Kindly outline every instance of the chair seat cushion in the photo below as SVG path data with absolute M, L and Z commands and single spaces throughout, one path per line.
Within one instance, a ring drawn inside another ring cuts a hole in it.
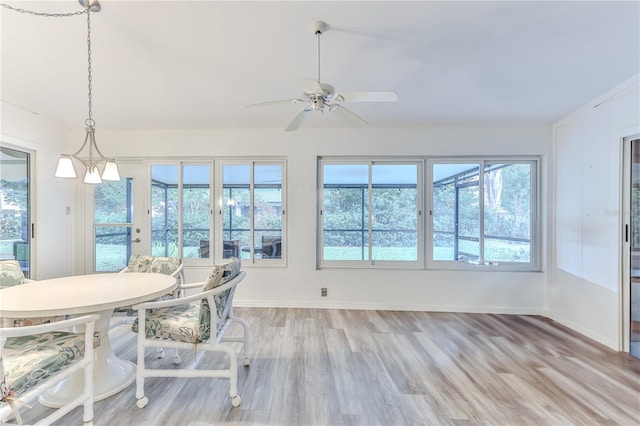
M 147 337 L 164 338 L 193 343 L 206 341 L 210 337 L 209 326 L 203 324 L 199 321 L 201 304 L 197 302 L 164 308 L 159 308 L 152 312 L 147 312 L 145 321 Z M 138 331 L 138 319 L 136 318 L 132 326 L 132 330 L 137 333 Z
M 59 331 L 20 337 L 8 338 L 5 344 L 2 356 L 2 360 L 5 373 L 2 386 L 6 389 L 14 391 L 18 395 L 54 373 L 67 366 L 77 359 L 83 356 L 85 351 L 84 333 L 79 334 Z

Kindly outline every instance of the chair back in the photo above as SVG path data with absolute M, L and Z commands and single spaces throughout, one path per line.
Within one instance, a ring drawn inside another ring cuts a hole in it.
M 233 256 L 229 261 L 215 266 L 204 285 L 202 291 L 208 291 L 225 284 L 239 275 L 241 271 L 241 260 Z M 231 307 L 231 303 L 227 303 L 232 297 L 236 287 L 234 286 L 214 296 L 216 314 L 219 320 L 223 319 L 228 311 Z M 200 330 L 204 330 L 208 328 L 210 324 L 211 309 L 206 298 L 201 301 L 199 317 L 199 322 Z M 218 321 L 218 326 L 222 325 L 222 321 Z
M 238 240 L 224 240 L 223 243 L 223 258 L 225 259 L 229 259 L 233 257 L 239 257 L 239 247 L 240 241 Z
M 0 262 L 0 288 L 11 287 L 17 285 L 23 284 L 25 281 L 25 277 L 20 264 L 17 260 L 4 260 Z
M 180 279 L 180 283 L 184 283 L 184 279 L 182 271 L 183 265 L 179 258 L 171 257 L 163 257 L 147 255 L 139 255 L 135 254 L 130 256 L 129 262 L 125 272 L 161 273 L 167 275 L 172 275 Z
M 261 247 L 262 254 L 262 258 L 268 258 L 277 259 L 281 258 L 282 247 L 281 236 L 262 236 L 262 249 Z

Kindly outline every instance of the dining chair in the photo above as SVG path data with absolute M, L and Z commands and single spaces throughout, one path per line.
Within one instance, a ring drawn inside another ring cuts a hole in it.
M 20 264 L 19 261 L 10 259 L 6 260 L 0 261 L 0 289 L 24 284 L 33 281 L 26 278 L 25 277 Z M 18 327 L 36 325 L 54 322 L 64 320 L 65 316 L 48 316 L 50 317 L 28 318 L 2 318 L 2 327 Z
M 80 372 L 84 373 L 82 393 L 68 402 L 38 420 L 36 424 L 51 424 L 78 406 L 83 406 L 83 420 L 85 425 L 93 425 L 93 375 L 95 322 L 100 316 L 93 314 L 51 323 L 20 327 L 0 328 L 0 423 L 4 424 L 15 416 L 18 423 L 22 424 L 20 409 L 30 407 L 30 403 L 65 379 Z M 79 333 L 68 332 L 73 327 L 84 327 L 84 331 Z
M 180 289 L 180 285 L 185 283 L 184 266 L 180 259 L 173 257 L 164 257 L 135 254 L 131 255 L 127 266 L 120 271 L 120 273 L 140 272 L 145 273 L 160 273 L 172 276 L 178 281 L 178 288 L 171 293 L 161 297 L 160 299 L 174 298 L 179 296 L 184 292 Z M 114 315 L 125 314 L 127 318 L 117 321 L 113 321 L 110 325 L 110 330 L 123 324 L 132 323 L 134 320 L 127 317 L 135 316 L 136 313 L 131 306 L 124 306 L 114 310 Z M 157 348 L 157 357 L 161 359 L 165 355 L 163 348 Z M 180 361 L 180 356 L 177 351 L 174 360 L 177 365 Z
M 137 405 L 140 409 L 147 405 L 148 399 L 144 393 L 145 379 L 156 377 L 178 377 L 189 378 L 204 377 L 229 379 L 231 403 L 234 407 L 239 406 L 241 399 L 237 391 L 238 369 L 237 353 L 227 343 L 234 342 L 241 343 L 245 366 L 249 366 L 249 328 L 247 322 L 233 315 L 233 297 L 237 284 L 245 278 L 245 272 L 241 270 L 241 261 L 237 258 L 231 258 L 228 262 L 215 266 L 205 282 L 185 284 L 185 288 L 200 288 L 202 292 L 171 300 L 147 302 L 132 306 L 138 311 L 138 316 L 131 329 L 137 333 L 137 358 L 136 391 Z M 217 369 L 197 369 L 199 358 L 195 356 L 193 368 L 175 368 L 158 369 L 148 367 L 145 362 L 145 349 L 160 347 L 209 352 L 221 352 L 229 357 L 229 368 Z M 240 324 L 243 332 L 241 337 L 224 337 L 232 323 Z

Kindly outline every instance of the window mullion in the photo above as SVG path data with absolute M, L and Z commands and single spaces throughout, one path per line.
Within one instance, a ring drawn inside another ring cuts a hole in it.
M 177 240 L 179 257 L 184 258 L 184 254 L 183 233 L 183 196 L 184 198 L 183 189 L 183 162 L 179 162 L 178 165 L 178 205 L 177 213 L 178 217 L 178 236 Z
M 369 165 L 368 188 L 368 257 L 368 261 L 373 265 L 373 257 L 372 253 L 373 249 L 372 235 L 373 217 L 373 203 L 372 182 L 373 166 L 373 162 L 370 162 Z
M 484 262 L 485 258 L 484 253 L 484 211 L 484 200 L 485 188 L 484 184 L 485 170 L 485 161 L 481 159 L 479 166 L 479 189 L 478 187 L 479 195 L 479 237 L 479 262 Z
M 249 181 L 249 195 L 250 205 L 249 212 L 250 210 L 249 219 L 249 232 L 250 248 L 252 259 L 252 263 L 256 262 L 255 261 L 255 250 L 252 248 L 255 247 L 254 226 L 255 202 L 254 197 L 255 199 L 254 174 L 255 162 L 251 162 L 250 167 L 249 174 L 250 172 Z

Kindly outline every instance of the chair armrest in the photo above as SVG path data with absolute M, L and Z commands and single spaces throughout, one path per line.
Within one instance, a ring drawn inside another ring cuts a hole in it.
M 247 275 L 243 270 L 234 278 L 228 282 L 211 290 L 180 298 L 158 301 L 146 302 L 138 304 L 132 306 L 132 309 L 142 311 L 149 309 L 183 305 L 184 304 L 188 304 L 194 301 L 198 301 L 225 291 L 230 288 L 238 284 Z
M 177 290 L 190 289 L 197 288 L 201 288 L 204 286 L 205 282 L 204 280 L 203 282 L 199 282 L 191 283 L 180 285 L 176 288 Z

